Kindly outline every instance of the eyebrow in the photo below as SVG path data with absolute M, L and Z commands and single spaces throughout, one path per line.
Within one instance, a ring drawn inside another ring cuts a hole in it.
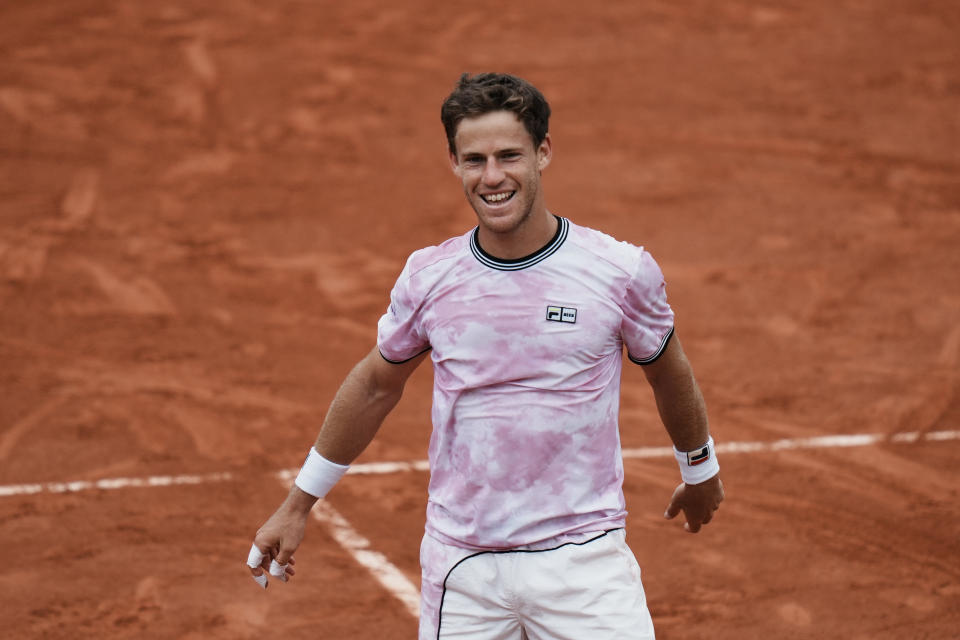
M 507 148 L 497 150 L 492 154 L 497 156 L 515 153 L 523 153 L 523 147 L 509 147 Z M 483 153 L 474 151 L 464 151 L 461 155 L 464 159 L 481 157 L 480 158 L 487 156 Z

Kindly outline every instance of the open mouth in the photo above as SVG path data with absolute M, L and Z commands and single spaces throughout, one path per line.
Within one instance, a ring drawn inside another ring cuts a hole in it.
M 512 199 L 516 192 L 517 191 L 510 191 L 491 194 L 481 194 L 481 198 L 489 205 L 495 206 L 503 204 Z

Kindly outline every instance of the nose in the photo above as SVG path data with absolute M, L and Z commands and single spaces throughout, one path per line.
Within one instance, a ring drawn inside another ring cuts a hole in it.
M 485 164 L 482 179 L 484 184 L 491 187 L 496 186 L 503 182 L 505 175 L 499 163 L 496 159 L 491 159 Z

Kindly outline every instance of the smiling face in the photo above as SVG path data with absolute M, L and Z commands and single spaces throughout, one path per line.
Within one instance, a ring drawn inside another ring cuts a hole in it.
M 451 166 L 461 181 L 467 198 L 479 219 L 482 244 L 499 236 L 522 236 L 524 232 L 540 226 L 549 227 L 550 216 L 544 206 L 539 173 L 549 164 L 552 154 L 552 145 L 549 135 L 536 148 L 530 134 L 514 113 L 507 111 L 493 111 L 480 116 L 463 119 L 458 125 L 455 138 L 456 153 L 450 153 Z

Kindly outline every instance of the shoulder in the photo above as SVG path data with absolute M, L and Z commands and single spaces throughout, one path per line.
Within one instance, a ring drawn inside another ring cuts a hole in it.
M 618 271 L 629 277 L 636 273 L 646 259 L 649 259 L 649 255 L 642 246 L 619 240 L 610 235 L 598 230 L 575 224 L 571 222 L 568 241 L 579 250 L 589 254 L 593 260 L 601 261 Z
M 448 268 L 456 264 L 464 256 L 469 254 L 469 238 L 472 230 L 462 235 L 451 238 L 438 245 L 430 246 L 414 251 L 408 258 L 400 277 L 401 280 L 417 280 L 430 277 L 443 272 Z
M 618 290 L 621 304 L 630 305 L 632 300 L 639 299 L 644 300 L 661 295 L 665 285 L 663 273 L 651 254 L 643 246 L 619 240 L 605 233 L 586 227 L 571 224 L 570 239 L 579 251 L 589 254 L 580 258 L 580 262 L 592 264 L 591 271 L 603 274 L 612 289 Z

